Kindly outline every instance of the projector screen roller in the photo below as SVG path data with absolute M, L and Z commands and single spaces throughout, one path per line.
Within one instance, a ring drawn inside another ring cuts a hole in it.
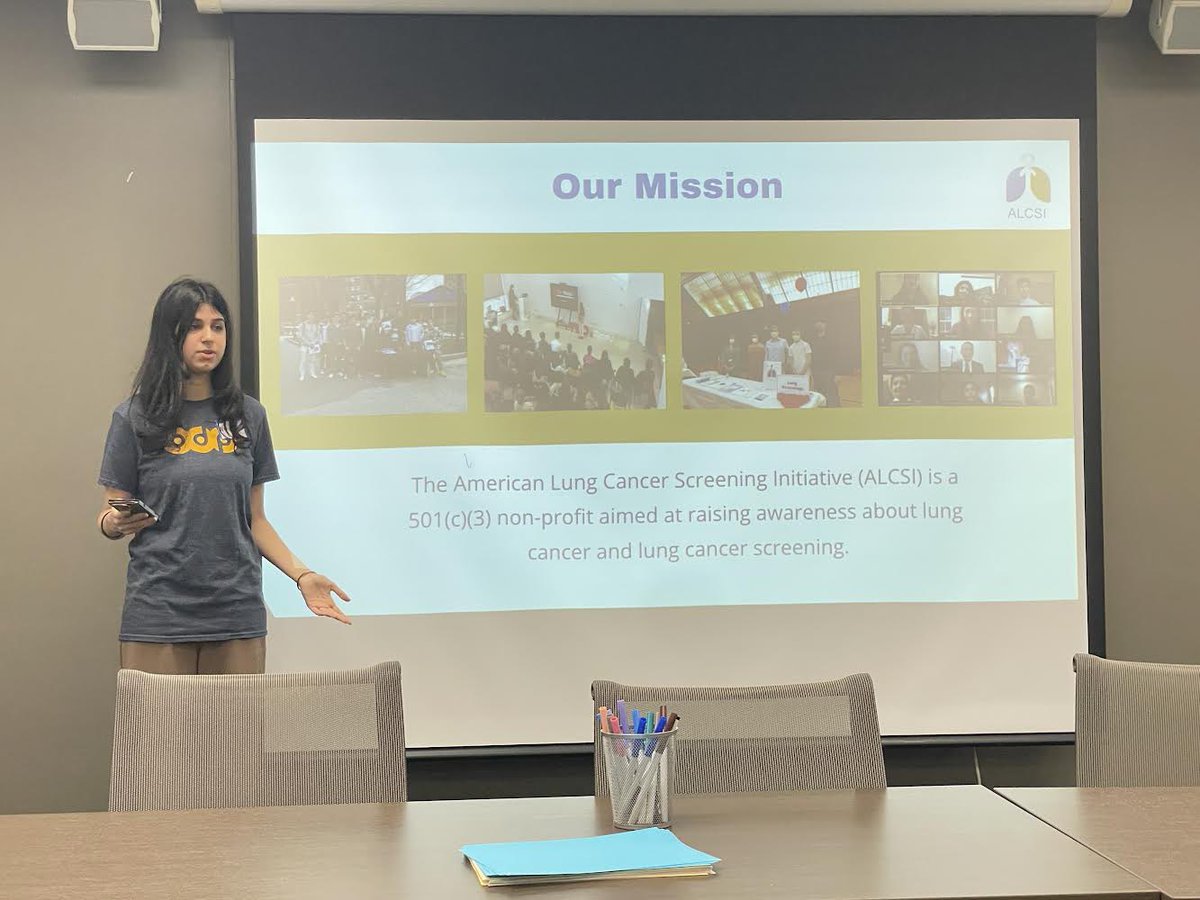
M 874 676 L 883 732 L 895 735 L 1046 733 L 1073 730 L 1071 654 L 1087 648 L 1083 497 L 1077 122 L 1065 120 L 829 122 L 471 122 L 256 120 L 254 158 L 259 375 L 284 478 L 266 491 L 269 514 L 298 555 L 349 590 L 354 627 L 338 630 L 310 617 L 289 581 L 270 569 L 265 575 L 273 669 L 336 668 L 396 657 L 405 667 L 406 724 L 413 747 L 589 742 L 589 684 L 596 677 L 636 683 L 741 684 L 820 680 L 862 670 Z

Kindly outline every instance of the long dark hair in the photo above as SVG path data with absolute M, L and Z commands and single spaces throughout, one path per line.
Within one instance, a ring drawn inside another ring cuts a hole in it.
M 244 395 L 233 374 L 234 339 L 232 318 L 226 300 L 215 286 L 205 281 L 184 277 L 174 281 L 163 290 L 155 304 L 145 353 L 131 389 L 138 409 L 137 431 L 146 450 L 162 450 L 182 422 L 184 384 L 188 374 L 182 358 L 182 347 L 199 307 L 206 304 L 211 306 L 224 318 L 226 338 L 225 354 L 211 373 L 213 400 L 219 422 L 226 427 L 237 445 L 243 441 Z

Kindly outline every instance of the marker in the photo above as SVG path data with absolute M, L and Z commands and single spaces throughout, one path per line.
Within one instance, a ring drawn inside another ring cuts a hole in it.
M 653 729 L 653 733 L 660 734 L 664 731 L 667 721 L 666 717 L 659 717 Z M 651 750 L 657 750 L 659 741 L 653 738 L 649 741 Z
M 641 734 L 644 733 L 644 718 L 638 717 L 636 721 L 632 724 L 632 728 L 631 733 Z M 632 746 L 632 758 L 637 759 L 642 748 L 643 741 L 631 742 Z
M 680 718 L 677 714 L 671 713 L 667 719 L 663 723 L 662 733 L 670 733 L 675 727 Z M 655 753 L 662 754 L 666 749 L 668 741 L 664 740 L 658 741 L 655 749 Z

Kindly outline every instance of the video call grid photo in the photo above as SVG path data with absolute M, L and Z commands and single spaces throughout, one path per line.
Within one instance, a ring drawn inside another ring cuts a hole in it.
M 1053 406 L 1057 402 L 1055 368 L 1054 272 L 1039 271 L 879 272 L 877 278 L 879 310 L 878 353 L 880 378 L 879 403 L 883 406 Z

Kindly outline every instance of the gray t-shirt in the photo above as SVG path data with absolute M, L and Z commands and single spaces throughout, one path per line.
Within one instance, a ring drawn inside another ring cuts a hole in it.
M 782 337 L 768 339 L 765 343 L 765 362 L 784 363 L 788 348 L 788 344 Z
M 146 502 L 161 518 L 131 539 L 120 640 L 147 642 L 211 641 L 261 637 L 267 632 L 262 588 L 261 557 L 250 531 L 250 487 L 279 478 L 265 411 L 259 402 L 246 396 L 243 446 L 237 448 L 227 430 L 219 426 L 213 401 L 184 401 L 181 426 L 163 451 L 146 451 L 134 429 L 137 402 L 124 401 L 114 412 L 105 447 L 99 484 L 128 492 Z

